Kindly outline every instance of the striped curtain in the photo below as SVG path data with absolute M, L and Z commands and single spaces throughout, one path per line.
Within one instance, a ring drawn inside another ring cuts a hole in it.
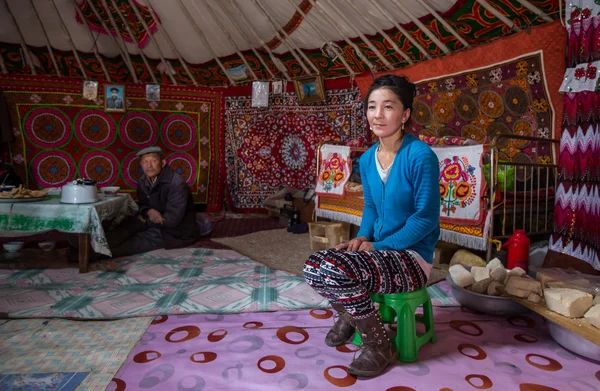
M 550 250 L 584 261 L 596 270 L 600 270 L 599 254 L 600 250 L 600 127 L 600 6 L 595 0 L 574 0 L 566 4 L 566 26 L 568 35 L 567 54 L 567 69 L 560 90 L 564 95 L 564 108 L 563 129 L 560 146 L 559 167 L 559 183 L 556 196 L 553 233 L 550 240 Z

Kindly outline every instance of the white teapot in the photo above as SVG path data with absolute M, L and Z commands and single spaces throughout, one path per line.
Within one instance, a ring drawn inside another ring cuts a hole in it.
M 97 189 L 95 181 L 87 179 L 77 179 L 63 186 L 61 192 L 61 203 L 78 204 L 93 203 L 99 201 Z

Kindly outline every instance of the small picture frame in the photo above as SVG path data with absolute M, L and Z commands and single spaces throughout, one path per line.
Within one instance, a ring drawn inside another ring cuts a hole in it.
M 251 107 L 268 107 L 269 101 L 269 81 L 254 81 L 252 84 L 252 102 Z
M 82 98 L 88 100 L 93 100 L 97 99 L 98 95 L 98 82 L 94 81 L 87 80 L 83 82 L 82 93 Z
M 282 95 L 283 85 L 283 81 L 281 80 L 274 80 L 276 81 L 272 81 L 272 94 L 275 95 Z
M 110 112 L 125 112 L 125 87 L 122 85 L 107 85 L 104 87 L 105 101 L 105 111 Z
M 160 101 L 160 85 L 151 84 L 147 84 L 146 87 L 146 101 L 152 102 L 156 102 Z
M 298 104 L 310 104 L 317 103 L 325 101 L 325 92 L 322 79 L 320 76 L 309 76 L 305 77 L 294 79 L 294 85 L 295 89 L 298 99 Z

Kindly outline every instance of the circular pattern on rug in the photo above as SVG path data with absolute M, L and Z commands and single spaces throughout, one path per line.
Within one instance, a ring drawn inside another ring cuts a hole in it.
M 420 136 L 429 137 L 436 137 L 436 133 L 433 130 L 429 129 L 422 129 L 419 134 Z
M 531 176 L 531 168 L 527 167 L 516 167 L 515 174 L 517 180 L 520 181 L 528 180 Z M 515 155 L 511 160 L 516 163 L 533 163 L 532 158 L 527 154 L 522 152 Z
M 184 151 L 190 149 L 196 144 L 197 138 L 197 130 L 195 124 L 188 116 L 180 114 L 172 114 L 164 120 L 161 125 L 162 133 L 162 138 L 166 145 L 171 149 Z
M 433 107 L 434 115 L 440 122 L 444 124 L 449 122 L 453 119 L 454 115 L 453 104 L 449 101 L 445 99 L 439 99 L 434 102 Z
M 282 143 L 280 154 L 285 165 L 292 170 L 300 170 L 305 167 L 307 160 L 308 152 L 305 144 L 302 138 L 293 134 L 286 135 Z
M 152 116 L 144 112 L 128 112 L 122 119 L 120 123 L 120 128 L 125 130 L 120 133 L 124 143 L 130 147 L 136 149 L 142 149 L 154 145 L 158 138 L 157 124 Z
M 481 144 L 485 142 L 486 136 L 484 132 L 480 128 L 476 126 L 471 124 L 467 124 L 462 128 L 461 132 L 461 136 L 470 139 L 474 141 L 478 144 Z
M 490 142 L 494 141 L 493 140 L 494 136 L 499 135 L 508 135 L 512 134 L 512 133 L 509 127 L 503 123 L 499 122 L 494 122 L 489 124 L 487 130 L 487 134 Z M 503 148 L 507 146 L 510 140 L 509 138 L 504 137 L 497 140 L 496 144 L 498 148 Z
M 511 113 L 515 115 L 520 116 L 524 115 L 528 111 L 529 105 L 529 99 L 527 93 L 524 89 L 519 86 L 511 86 L 505 91 L 504 96 L 504 100 L 507 108 Z
M 464 95 L 464 94 L 457 97 L 455 101 L 455 107 L 456 111 L 460 118 L 467 121 L 472 121 L 476 118 L 478 114 L 478 110 L 477 103 L 474 98 L 470 95 Z
M 25 120 L 25 132 L 28 138 L 35 144 L 44 148 L 57 148 L 63 145 L 69 141 L 71 134 L 71 126 L 68 117 L 61 111 L 55 108 L 48 108 L 44 107 L 34 109 L 30 111 Z
M 197 171 L 197 165 L 192 157 L 187 154 L 179 153 L 170 155 L 166 160 L 167 163 L 171 168 L 174 172 L 182 176 L 190 186 L 191 186 L 196 179 Z
M 513 134 L 523 136 L 533 137 L 533 129 L 532 124 L 525 120 L 521 119 L 514 122 L 513 128 Z M 513 141 L 516 146 L 521 149 L 526 147 L 530 144 L 531 140 L 524 140 L 514 139 Z
M 67 183 L 75 175 L 75 162 L 71 155 L 59 150 L 49 150 L 38 153 L 32 160 L 31 167 L 31 171 L 36 182 L 41 187 L 60 187 Z
M 75 131 L 78 138 L 82 144 L 94 148 L 105 148 L 114 142 L 116 135 L 116 125 L 113 118 L 111 116 L 100 110 L 82 110 L 77 116 L 75 120 Z
M 430 107 L 426 103 L 419 101 L 415 101 L 413 104 L 412 116 L 411 118 L 418 124 L 422 126 L 426 126 L 430 123 L 432 119 L 432 115 Z
M 109 185 L 115 182 L 118 177 L 119 169 L 119 163 L 115 156 L 106 151 L 90 151 L 83 157 L 79 165 L 79 173 L 80 177 L 95 180 L 100 186 Z
M 486 91 L 481 93 L 479 97 L 479 106 L 482 112 L 487 116 L 491 118 L 497 118 L 501 116 L 504 111 L 504 105 L 502 99 L 499 94 L 493 91 Z
M 143 171 L 140 165 L 139 161 L 139 157 L 136 156 L 136 152 L 134 151 L 127 155 L 124 160 L 121 170 L 122 176 L 126 183 L 132 188 L 137 188 L 137 183 L 139 178 L 143 175 Z
M 460 136 L 460 134 L 458 130 L 450 127 L 444 127 L 438 130 L 438 135 L 439 137 L 452 136 Z

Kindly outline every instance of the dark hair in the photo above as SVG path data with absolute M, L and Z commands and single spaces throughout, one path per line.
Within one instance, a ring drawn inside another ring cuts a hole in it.
M 114 87 L 109 90 L 112 92 L 117 92 L 118 94 L 119 90 L 118 88 L 114 88 Z
M 386 88 L 390 90 L 399 98 L 405 109 L 411 109 L 410 113 L 412 116 L 412 108 L 413 100 L 417 92 L 415 84 L 410 82 L 406 76 L 388 75 L 390 74 L 381 76 L 374 80 L 367 93 L 364 104 L 365 104 L 365 110 L 368 110 L 368 103 L 371 93 L 376 90 L 383 88 Z M 410 116 L 409 119 L 406 123 L 407 126 L 410 122 Z

